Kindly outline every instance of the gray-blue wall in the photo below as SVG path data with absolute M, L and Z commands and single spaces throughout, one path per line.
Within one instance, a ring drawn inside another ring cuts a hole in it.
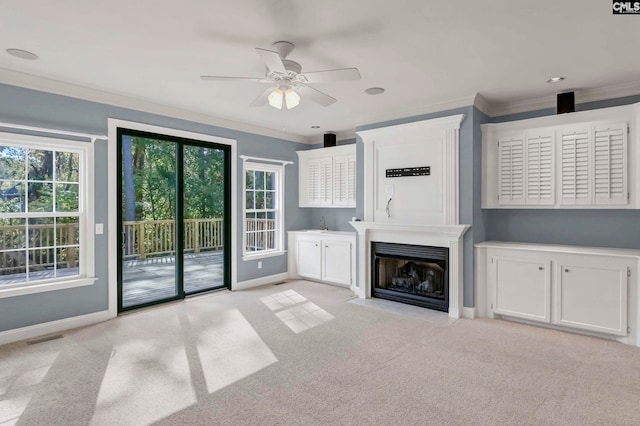
M 479 111 L 471 106 L 460 108 L 366 125 L 358 127 L 357 131 L 365 130 L 448 116 L 460 114 L 465 114 L 465 118 L 461 125 L 459 136 L 459 167 L 460 223 L 471 225 L 464 237 L 463 251 L 464 251 L 463 279 L 464 291 L 464 306 L 470 307 L 474 306 L 474 286 L 473 275 L 474 267 L 473 244 L 485 236 L 483 230 L 478 237 L 474 237 L 475 227 L 475 221 L 481 216 L 482 212 L 480 208 L 480 193 L 475 193 L 475 182 L 480 176 L 480 162 L 481 156 L 476 158 L 481 148 L 477 146 L 482 139 L 476 139 L 479 135 L 479 125 L 475 116 Z M 364 216 L 364 149 L 362 139 L 358 138 L 357 188 L 358 192 L 356 215 L 361 218 Z
M 0 121 L 19 124 L 106 135 L 108 118 L 113 118 L 229 138 L 237 140 L 237 155 L 259 156 L 293 161 L 297 163 L 286 167 L 285 185 L 286 197 L 285 207 L 286 229 L 291 230 L 309 228 L 311 223 L 308 209 L 298 209 L 298 173 L 296 150 L 310 149 L 309 145 L 162 116 L 8 85 L 0 84 Z M 107 141 L 97 141 L 95 153 L 95 222 L 105 224 L 105 234 L 96 236 L 96 268 L 97 284 L 90 286 L 0 299 L 0 331 L 8 330 L 85 314 L 106 310 L 108 306 L 108 257 L 117 255 L 108 252 L 107 245 L 108 224 L 107 187 Z M 259 270 L 255 261 L 245 262 L 241 260 L 241 246 L 236 247 L 238 258 L 237 281 L 243 281 L 287 271 L 287 255 L 262 259 L 263 268 Z M 242 189 L 238 186 L 238 224 L 241 218 Z M 238 185 L 241 186 L 242 161 L 238 159 Z M 236 230 L 238 242 L 242 241 L 241 227 Z
M 640 249 L 640 210 L 602 209 L 593 210 L 577 209 L 485 209 L 486 229 L 486 240 L 589 246 Z M 580 111 L 624 105 L 640 102 L 640 95 L 621 98 L 580 104 L 576 105 L 576 110 Z M 490 122 L 503 122 L 552 115 L 556 113 L 555 108 L 490 118 Z

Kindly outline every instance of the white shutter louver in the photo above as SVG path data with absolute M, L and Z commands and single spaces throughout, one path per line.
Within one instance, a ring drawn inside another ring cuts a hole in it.
M 524 141 L 521 136 L 520 138 L 502 139 L 499 142 L 499 204 L 504 205 L 524 204 Z
M 349 206 L 355 206 L 355 170 L 356 160 L 354 155 L 337 157 L 334 159 L 333 182 L 333 199 L 334 205 Z
M 594 192 L 595 204 L 628 204 L 627 189 L 627 136 L 626 123 L 603 126 L 598 126 L 594 128 Z
M 554 203 L 553 148 L 553 136 L 550 134 L 531 137 L 527 137 L 526 152 L 526 204 L 550 205 Z
M 356 205 L 356 155 L 349 155 L 347 162 L 347 204 L 352 205 L 354 208 Z
M 589 178 L 590 162 L 590 138 L 589 129 L 580 129 L 582 130 L 571 132 L 563 132 L 561 140 L 561 162 L 560 166 L 561 182 L 561 198 L 562 204 L 591 204 L 591 183 Z

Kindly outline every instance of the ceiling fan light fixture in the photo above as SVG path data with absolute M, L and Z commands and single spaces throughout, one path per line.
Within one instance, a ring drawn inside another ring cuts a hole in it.
M 281 89 L 277 88 L 275 88 L 268 97 L 268 101 L 269 105 L 273 107 L 278 109 L 282 109 L 284 97 L 284 93 Z
M 300 100 L 300 96 L 299 95 L 293 88 L 288 88 L 285 92 L 284 96 L 287 109 L 292 109 L 299 105 Z

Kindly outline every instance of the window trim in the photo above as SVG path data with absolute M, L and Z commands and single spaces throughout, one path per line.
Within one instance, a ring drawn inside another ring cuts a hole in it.
M 284 196 L 285 164 L 269 164 L 246 160 L 247 161 L 243 161 L 242 176 L 242 260 L 247 261 L 283 255 L 287 252 L 284 248 Z M 247 170 L 254 170 L 277 173 L 276 200 L 276 218 L 275 249 L 256 252 L 246 252 L 246 246 L 247 235 L 246 216 L 247 212 L 246 203 L 246 174 Z
M 57 278 L 5 285 L 0 288 L 0 299 L 4 298 L 58 290 L 83 286 L 92 285 L 97 281 L 95 274 L 95 237 L 94 233 L 95 223 L 94 213 L 95 207 L 94 162 L 94 141 L 88 142 L 77 140 L 0 132 L 0 145 L 23 147 L 30 149 L 55 150 L 80 153 L 82 160 L 82 165 L 79 171 L 78 183 L 85 191 L 79 191 L 79 225 L 80 229 L 79 248 L 80 255 L 79 275 L 67 278 Z

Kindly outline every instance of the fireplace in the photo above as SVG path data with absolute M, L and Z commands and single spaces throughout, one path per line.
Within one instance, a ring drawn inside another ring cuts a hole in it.
M 380 242 L 371 242 L 372 262 L 372 284 L 371 292 L 372 296 L 448 312 L 449 308 L 449 280 L 448 267 L 449 249 L 445 247 L 438 247 Z

